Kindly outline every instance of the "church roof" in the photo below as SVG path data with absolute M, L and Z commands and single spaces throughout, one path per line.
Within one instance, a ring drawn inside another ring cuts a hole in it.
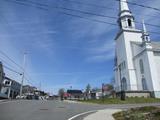
M 153 49 L 154 50 L 156 51 L 157 49 L 159 52 L 160 48 L 160 42 L 151 42 Z

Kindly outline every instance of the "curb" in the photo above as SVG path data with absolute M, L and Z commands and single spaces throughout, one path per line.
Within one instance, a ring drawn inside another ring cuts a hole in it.
M 90 114 L 98 111 L 96 110 L 92 110 L 94 111 L 90 111 L 78 114 L 68 119 L 69 120 L 73 120 L 83 115 Z

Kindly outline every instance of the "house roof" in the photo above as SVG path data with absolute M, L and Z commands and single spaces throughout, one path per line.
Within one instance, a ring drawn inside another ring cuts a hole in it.
M 5 76 L 4 79 L 10 81 L 11 81 L 20 85 L 20 83 L 16 81 L 11 79 L 11 78 Z
M 67 90 L 67 93 L 72 94 L 82 94 L 82 91 L 80 90 Z

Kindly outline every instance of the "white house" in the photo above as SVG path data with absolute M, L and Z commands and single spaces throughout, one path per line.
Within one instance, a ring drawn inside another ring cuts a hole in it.
M 119 31 L 115 39 L 116 45 L 115 66 L 115 88 L 117 93 L 121 93 L 121 91 L 125 91 L 123 92 L 128 96 L 142 96 L 147 97 L 149 93 L 152 97 L 160 98 L 160 73 L 159 75 L 160 69 L 160 42 L 154 42 L 150 40 L 150 38 L 149 34 L 146 29 L 144 22 L 143 23 L 143 30 L 137 30 L 135 24 L 134 17 L 128 6 L 127 0 L 120 0 L 120 9 L 118 22 L 120 30 Z
M 8 98 L 15 99 L 17 95 L 18 96 L 20 94 L 20 90 L 21 84 L 16 81 L 11 79 L 7 77 L 5 77 L 3 82 L 4 84 L 4 85 L 1 90 L 1 93 L 6 95 L 7 97 Z

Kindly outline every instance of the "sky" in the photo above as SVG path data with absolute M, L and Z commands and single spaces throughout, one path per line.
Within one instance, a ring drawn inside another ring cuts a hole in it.
M 60 88 L 71 89 L 79 89 L 84 90 L 88 83 L 92 88 L 97 87 L 101 87 L 102 83 L 110 83 L 114 75 L 113 68 L 114 70 L 114 63 L 115 43 L 114 39 L 119 30 L 118 26 L 95 21 L 94 20 L 109 22 L 117 25 L 117 20 L 109 18 L 86 14 L 71 10 L 66 10 L 68 9 L 72 9 L 84 11 L 97 14 L 118 17 L 119 9 L 119 2 L 115 0 L 80 0 L 85 4 L 80 4 L 78 0 L 4 0 L 0 0 L 0 61 L 2 61 L 4 65 L 16 71 L 21 73 L 23 70 L 12 62 L 15 61 L 18 65 L 23 66 L 23 59 L 24 53 L 26 53 L 25 76 L 24 84 L 29 84 L 35 86 L 40 89 L 55 95 Z M 147 26 L 148 31 L 150 31 L 150 35 L 152 40 L 159 41 L 160 33 L 160 11 L 158 11 L 129 4 L 129 6 L 137 22 L 141 22 L 143 18 L 146 23 L 157 25 L 159 27 Z M 138 4 L 154 7 L 160 9 L 160 0 L 127 0 L 130 2 L 134 2 Z M 21 83 L 22 76 L 5 68 L 5 75 Z M 137 23 L 136 24 L 137 29 L 142 29 L 141 24 Z M 2 52 L 6 54 L 12 61 L 2 54 Z M 85 19 L 74 16 L 82 16 L 88 19 Z M 37 5 L 33 4 L 33 2 L 40 3 Z M 87 4 L 94 4 L 92 6 Z M 66 7 L 67 9 L 61 9 Z M 67 14 L 69 14 L 75 15 L 73 16 Z M 157 32 L 156 34 L 151 32 Z

